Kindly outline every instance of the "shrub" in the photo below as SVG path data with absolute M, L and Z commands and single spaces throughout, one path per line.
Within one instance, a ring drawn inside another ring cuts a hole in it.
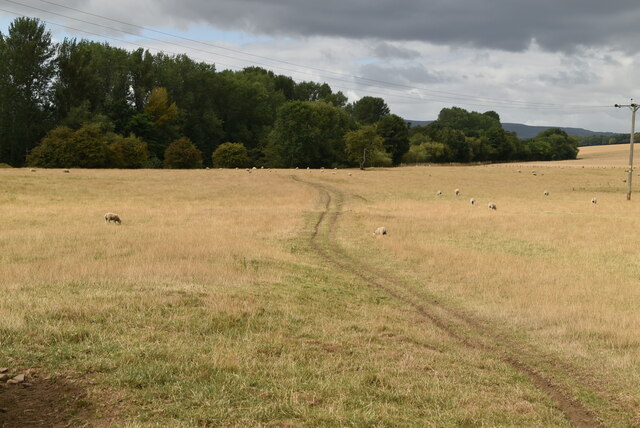
M 249 165 L 250 159 L 246 147 L 241 143 L 234 143 L 228 142 L 220 145 L 215 151 L 212 156 L 213 167 L 226 168 L 245 167 Z
M 190 139 L 186 137 L 182 137 L 172 142 L 166 149 L 164 155 L 164 168 L 181 169 L 193 169 L 202 167 L 202 152 L 192 143 Z

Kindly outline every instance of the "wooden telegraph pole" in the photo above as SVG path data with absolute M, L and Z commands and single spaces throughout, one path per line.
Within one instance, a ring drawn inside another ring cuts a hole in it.
M 628 177 L 627 182 L 628 186 L 627 195 L 627 200 L 631 200 L 632 183 L 633 171 L 633 153 L 634 145 L 635 123 L 635 114 L 639 107 L 638 104 L 633 103 L 633 99 L 631 99 L 631 104 L 627 105 L 623 105 L 615 104 L 616 108 L 628 107 L 632 112 L 631 128 L 630 139 L 630 152 L 629 156 Z

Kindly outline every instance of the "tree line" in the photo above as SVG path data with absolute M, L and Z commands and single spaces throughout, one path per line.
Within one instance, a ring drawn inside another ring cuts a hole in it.
M 289 167 L 391 166 L 403 163 L 496 161 L 576 158 L 577 141 L 559 130 L 549 130 L 530 140 L 520 140 L 513 134 L 503 130 L 497 112 L 476 113 L 454 107 L 441 110 L 438 120 L 424 127 L 411 127 L 399 116 L 392 114 L 383 98 L 365 97 L 351 104 L 342 92 L 336 92 L 326 83 L 300 82 L 258 67 L 248 67 L 240 71 L 216 70 L 214 65 L 194 61 L 185 55 L 152 54 L 142 48 L 130 51 L 93 41 L 70 39 L 55 44 L 44 24 L 36 19 L 21 17 L 11 23 L 6 34 L 0 33 L 0 162 L 14 166 L 150 168 L 242 167 L 246 166 Z
M 581 137 L 577 137 L 579 142 L 579 146 L 609 145 L 622 144 L 629 144 L 630 140 L 630 134 L 614 134 L 612 135 L 598 135 Z M 634 132 L 634 141 L 640 141 L 640 134 Z

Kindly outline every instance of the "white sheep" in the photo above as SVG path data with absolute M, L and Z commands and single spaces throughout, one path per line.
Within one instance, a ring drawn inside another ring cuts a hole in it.
M 460 191 L 459 189 L 455 189 L 454 192 L 456 196 L 459 196 L 460 195 Z
M 593 204 L 597 204 L 597 200 L 594 196 L 591 200 L 592 205 Z
M 477 204 L 476 203 L 476 200 L 473 198 L 470 199 L 470 204 L 473 205 Z
M 436 193 L 437 196 L 441 196 L 442 195 L 442 191 L 438 190 Z
M 118 214 L 113 213 L 109 212 L 104 215 L 105 221 L 106 222 L 108 223 L 112 221 L 117 224 L 121 224 L 121 220 Z
M 488 206 L 488 208 L 493 210 L 497 210 L 497 207 L 495 203 L 489 203 Z
M 549 191 L 545 190 L 544 192 L 544 196 L 549 196 Z
M 374 231 L 373 235 L 386 235 L 387 233 L 387 231 L 385 227 L 379 227 Z

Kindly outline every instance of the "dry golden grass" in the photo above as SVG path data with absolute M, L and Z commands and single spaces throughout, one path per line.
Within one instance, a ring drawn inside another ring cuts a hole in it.
M 628 407 L 640 402 L 640 314 L 635 303 L 640 300 L 640 250 L 636 249 L 640 219 L 640 194 L 626 202 L 623 168 L 598 168 L 598 155 L 582 151 L 587 168 L 578 161 L 535 166 L 536 177 L 528 164 L 463 167 L 414 167 L 335 174 L 303 171 L 120 171 L 0 170 L 0 289 L 0 364 L 33 367 L 48 373 L 70 372 L 96 382 L 91 396 L 114 395 L 126 397 L 118 412 L 122 426 L 387 426 L 569 426 L 563 415 L 527 378 L 492 354 L 473 352 L 420 317 L 411 308 L 319 258 L 308 242 L 323 205 L 315 188 L 293 180 L 291 176 L 333 186 L 347 195 L 335 236 L 341 247 L 365 264 L 376 265 L 421 290 L 510 332 L 558 361 L 574 364 L 597 386 L 603 378 L 612 384 L 606 394 Z M 610 426 L 638 421 L 638 415 L 618 414 L 604 402 L 594 404 L 596 412 Z M 105 224 L 102 215 L 110 210 L 121 215 L 123 225 Z M 378 240 L 370 232 L 383 224 L 391 234 Z M 608 166 L 620 161 L 618 156 L 600 157 Z M 109 411 L 96 406 L 96 421 Z M 489 201 L 497 203 L 497 212 L 487 209 Z

